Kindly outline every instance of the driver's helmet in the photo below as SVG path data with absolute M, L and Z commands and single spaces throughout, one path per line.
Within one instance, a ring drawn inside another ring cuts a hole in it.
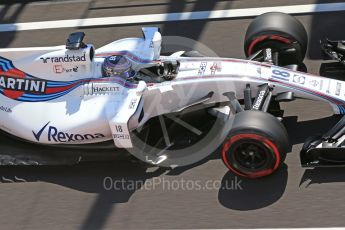
M 134 71 L 131 69 L 132 65 L 130 61 L 124 56 L 110 56 L 106 58 L 105 59 L 102 65 L 102 71 L 103 77 L 121 77 L 126 79 L 131 77 L 134 75 Z

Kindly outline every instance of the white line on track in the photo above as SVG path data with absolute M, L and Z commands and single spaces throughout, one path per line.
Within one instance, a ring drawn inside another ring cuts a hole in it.
M 313 4 L 282 6 L 268 7 L 237 9 L 206 11 L 185 12 L 179 13 L 152 14 L 146 15 L 117 16 L 113 17 L 90 18 L 84 19 L 58 20 L 52 21 L 30 22 L 6 24 L 0 24 L 0 32 L 2 32 L 32 30 L 46 29 L 65 28 L 99 26 L 114 25 L 136 24 L 147 23 L 156 23 L 170 21 L 198 20 L 207 19 L 223 19 L 230 18 L 251 17 L 259 15 L 266 12 L 277 11 L 292 14 L 302 14 L 328 12 L 345 11 L 345 2 L 339 3 Z
M 255 230 L 344 230 L 344 227 L 332 227 L 328 228 L 259 228 Z M 253 230 L 251 229 L 231 229 L 234 230 Z
M 29 3 L 30 6 L 41 6 L 50 5 L 48 6 L 57 5 L 65 4 L 76 3 L 88 3 L 93 0 L 49 0 L 45 1 L 34 1 Z M 11 6 L 19 6 L 23 4 L 24 3 L 20 3 L 20 1 L 16 1 L 19 3 L 12 3 Z M 0 1 L 0 10 L 6 7 L 6 5 Z

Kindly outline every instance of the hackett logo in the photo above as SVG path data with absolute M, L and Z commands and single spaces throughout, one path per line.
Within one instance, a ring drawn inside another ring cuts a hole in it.
M 61 57 L 42 57 L 40 58 L 45 64 L 50 63 L 60 63 L 77 62 L 85 62 L 86 60 L 86 56 L 84 51 L 83 55 L 79 56 L 80 55 L 72 55 L 66 54 L 65 56 Z
M 106 93 L 119 92 L 120 88 L 116 86 L 93 86 L 92 88 L 92 92 L 95 93 Z

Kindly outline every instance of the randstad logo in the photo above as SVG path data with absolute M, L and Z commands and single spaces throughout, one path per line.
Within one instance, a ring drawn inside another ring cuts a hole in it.
M 60 63 L 77 62 L 84 62 L 86 61 L 86 57 L 85 52 L 81 55 L 72 55 L 66 54 L 65 56 L 57 57 L 43 57 L 39 58 L 46 64 L 47 63 Z
M 104 135 L 100 133 L 90 134 L 75 134 L 64 132 L 60 132 L 57 128 L 53 126 L 49 126 L 48 129 L 48 135 L 47 137 L 49 142 L 58 142 L 62 143 L 69 142 L 78 142 L 83 141 L 106 137 Z M 40 138 L 43 132 L 49 124 L 51 122 L 49 122 L 45 125 L 37 132 L 32 131 L 32 132 L 34 136 L 37 141 L 40 141 Z

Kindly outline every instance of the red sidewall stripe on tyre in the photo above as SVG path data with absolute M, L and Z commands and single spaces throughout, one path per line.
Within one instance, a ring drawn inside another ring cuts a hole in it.
M 279 151 L 277 147 L 273 142 L 266 138 L 256 134 L 237 134 L 229 139 L 224 145 L 222 151 L 222 157 L 225 164 L 229 169 L 238 175 L 245 177 L 251 178 L 255 178 L 265 176 L 270 174 L 274 172 L 278 167 L 280 163 L 280 156 Z M 233 168 L 229 162 L 228 161 L 226 156 L 231 144 L 242 139 L 252 139 L 257 140 L 262 142 L 271 148 L 276 158 L 276 161 L 273 168 L 271 169 L 266 169 L 255 173 L 249 174 L 244 174 Z
M 292 43 L 289 39 L 276 35 L 263 35 L 254 39 L 250 44 L 248 50 L 248 56 L 250 56 L 255 45 L 260 42 L 266 40 L 266 39 L 275 40 L 288 44 Z

